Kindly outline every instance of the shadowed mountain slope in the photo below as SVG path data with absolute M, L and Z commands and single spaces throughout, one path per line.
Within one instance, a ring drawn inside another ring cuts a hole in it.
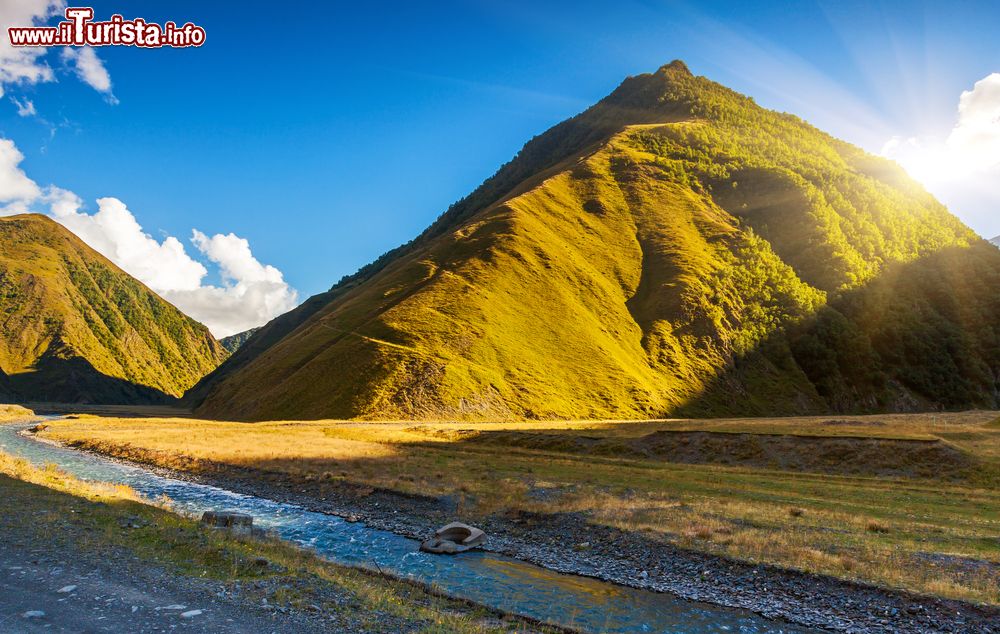
M 632 77 L 597 105 L 529 142 L 513 161 L 448 211 L 414 241 L 390 253 L 262 329 L 187 396 L 200 415 L 248 419 L 345 417 L 384 418 L 657 417 L 679 412 L 745 413 L 762 407 L 800 412 L 985 404 L 995 400 L 993 384 L 942 390 L 909 376 L 940 371 L 933 355 L 883 356 L 892 327 L 877 317 L 883 304 L 905 314 L 905 337 L 951 329 L 964 336 L 994 307 L 978 289 L 964 297 L 977 319 L 964 320 L 955 312 L 927 310 L 922 298 L 942 291 L 909 279 L 919 269 L 902 267 L 949 249 L 969 276 L 991 275 L 1000 269 L 1000 259 L 979 250 L 982 241 L 896 166 L 822 133 L 794 116 L 772 112 L 674 62 L 651 74 Z M 815 363 L 832 345 L 867 351 L 873 377 L 863 390 L 828 386 L 836 377 Z M 996 369 L 995 360 L 974 351 L 973 366 Z M 818 350 L 802 352 L 811 331 Z
M 9 380 L 5 373 L 0 368 L 0 401 L 5 402 L 10 402 L 15 400 L 14 394 L 9 382 Z
M 102 403 L 159 403 L 177 397 L 220 363 L 226 354 L 204 326 L 189 318 L 49 218 L 39 215 L 21 215 L 0 218 L 0 372 L 8 376 L 0 381 L 0 393 L 6 388 L 19 400 Z

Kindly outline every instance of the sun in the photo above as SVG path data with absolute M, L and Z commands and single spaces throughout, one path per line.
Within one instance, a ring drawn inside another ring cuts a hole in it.
M 943 184 L 955 182 L 968 174 L 975 161 L 948 143 L 930 139 L 919 139 L 915 138 L 905 139 L 894 138 L 883 147 L 882 154 L 895 161 L 914 179 L 930 189 Z

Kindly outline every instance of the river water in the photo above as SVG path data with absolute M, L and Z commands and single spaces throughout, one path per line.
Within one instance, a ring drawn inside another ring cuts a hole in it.
M 40 465 L 52 463 L 67 472 L 85 480 L 127 484 L 151 500 L 167 495 L 176 511 L 197 516 L 207 510 L 231 510 L 253 515 L 255 526 L 274 531 L 283 539 L 308 547 L 327 559 L 340 564 L 380 569 L 427 583 L 433 583 L 450 594 L 509 612 L 591 632 L 655 632 L 683 634 L 714 632 L 796 634 L 812 631 L 765 619 L 750 612 L 683 600 L 670 595 L 629 588 L 585 577 L 562 574 L 496 554 L 474 551 L 455 556 L 432 555 L 419 552 L 417 541 L 288 504 L 237 493 L 215 487 L 160 476 L 135 466 L 122 464 L 87 453 L 43 443 L 16 433 L 30 425 L 20 424 L 0 425 L 0 450 Z

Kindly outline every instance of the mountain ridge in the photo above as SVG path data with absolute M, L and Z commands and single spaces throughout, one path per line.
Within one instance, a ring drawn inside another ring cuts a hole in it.
M 874 361 L 877 378 L 851 375 L 835 386 L 824 384 L 812 357 L 824 355 L 844 314 L 830 303 L 861 289 L 898 263 L 914 262 L 951 247 L 975 251 L 976 236 L 896 166 L 827 135 L 794 116 L 762 110 L 753 100 L 690 72 L 676 61 L 650 74 L 630 77 L 598 104 L 529 141 L 518 155 L 469 196 L 455 204 L 416 239 L 386 255 L 261 330 L 186 397 L 201 415 L 241 418 L 629 418 L 665 416 L 684 411 L 743 413 L 770 399 L 794 412 L 893 409 L 903 402 L 944 405 L 942 394 L 911 394 L 920 381 L 901 381 L 898 366 Z M 823 314 L 821 333 L 785 334 Z M 851 335 L 865 350 L 876 348 L 864 327 Z M 736 383 L 711 397 L 721 379 Z M 799 344 L 808 339 L 821 349 L 813 354 Z M 742 391 L 744 402 L 725 403 Z M 760 371 L 733 372 L 740 365 Z

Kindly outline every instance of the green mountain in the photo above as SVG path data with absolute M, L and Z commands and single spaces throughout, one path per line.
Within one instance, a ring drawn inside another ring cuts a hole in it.
M 0 218 L 0 392 L 22 401 L 117 403 L 157 403 L 169 401 L 183 393 L 225 358 L 225 352 L 204 326 L 186 316 L 51 219 L 38 215 L 20 215 Z
M 657 417 L 678 414 L 749 414 L 997 406 L 1000 326 L 997 295 L 1000 251 L 988 246 L 895 165 L 829 136 L 791 115 L 772 112 L 674 62 L 653 73 L 629 78 L 598 104 L 530 141 L 513 160 L 416 238 L 266 326 L 186 396 L 201 415 L 245 419 L 346 417 L 383 418 Z
M 230 354 L 235 352 L 255 333 L 259 330 L 259 327 L 255 327 L 239 333 L 225 337 L 219 340 L 219 342 L 224 349 Z

